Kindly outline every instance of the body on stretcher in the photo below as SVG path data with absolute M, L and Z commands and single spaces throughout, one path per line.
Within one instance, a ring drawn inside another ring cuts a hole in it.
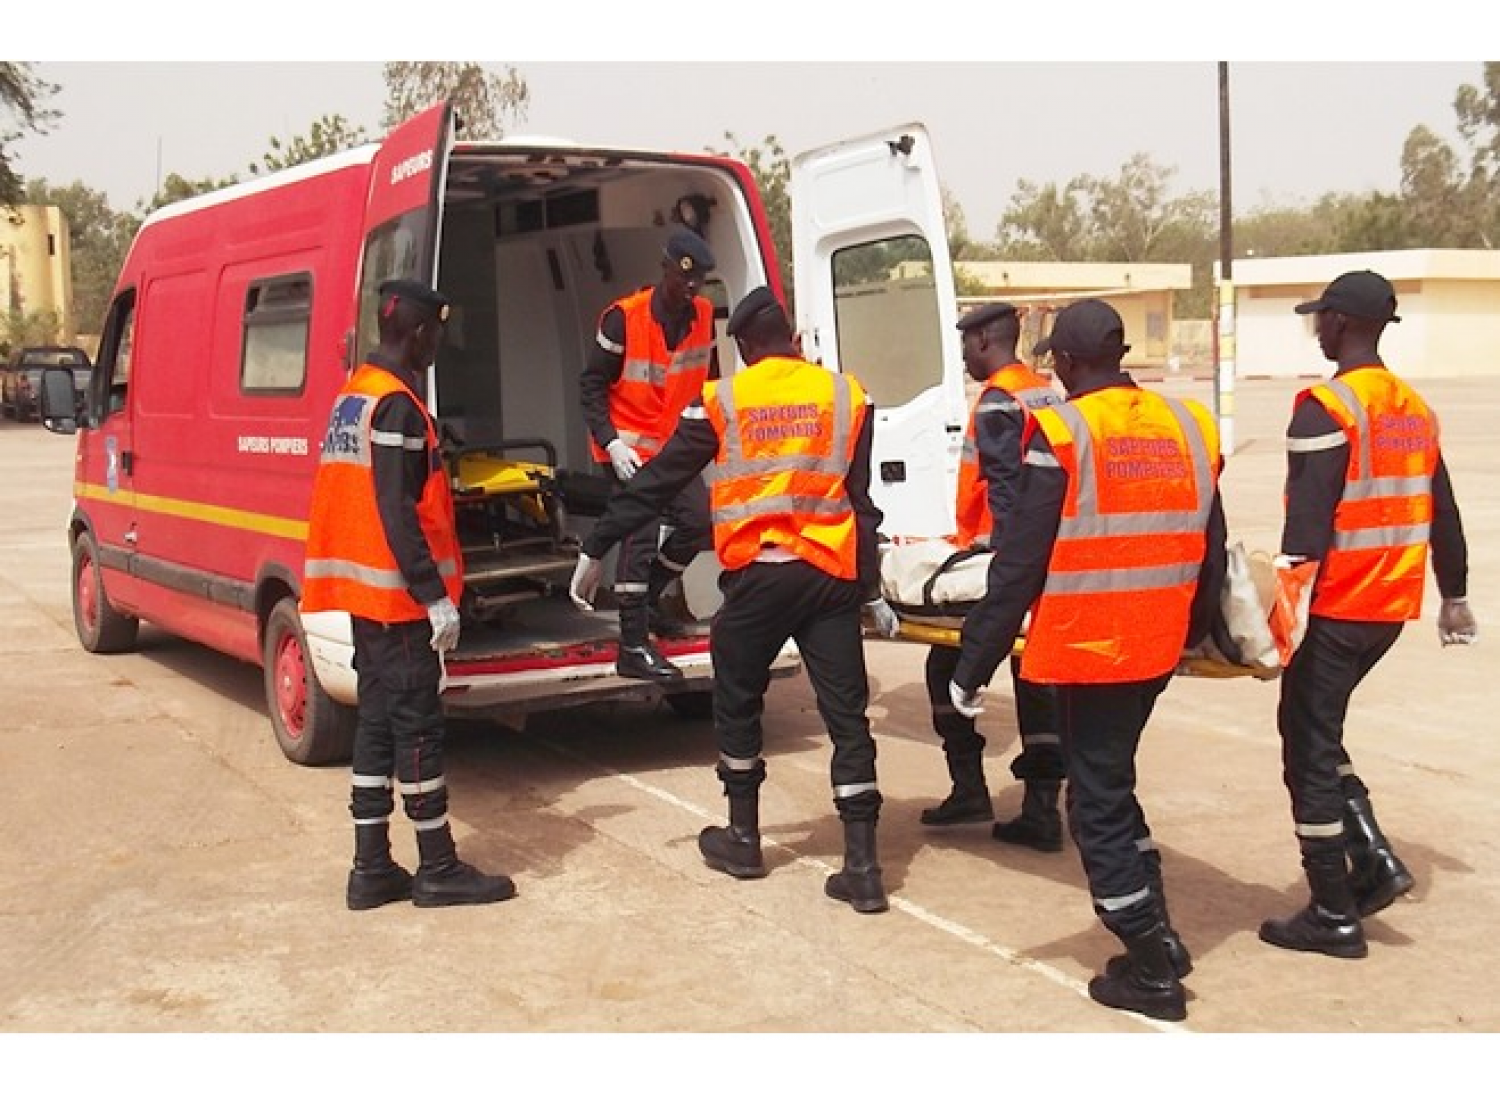
M 881 546 L 881 593 L 900 620 L 899 639 L 931 645 L 960 646 L 963 619 L 984 595 L 992 552 L 978 548 L 962 549 L 944 539 L 931 539 Z M 1221 634 L 1227 633 L 1230 647 L 1238 650 L 1237 659 L 1230 658 L 1211 636 L 1197 647 L 1185 650 L 1175 672 L 1181 675 L 1221 678 L 1249 676 L 1264 680 L 1276 679 L 1282 667 L 1269 626 L 1268 593 L 1272 583 L 1270 561 L 1254 559 L 1237 543 L 1231 546 L 1224 591 L 1221 597 Z M 1015 655 L 1023 653 L 1029 616 L 1012 650 Z

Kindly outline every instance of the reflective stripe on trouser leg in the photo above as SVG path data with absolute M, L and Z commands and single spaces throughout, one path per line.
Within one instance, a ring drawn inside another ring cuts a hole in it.
M 394 809 L 394 798 L 391 779 L 387 776 L 374 776 L 355 773 L 351 778 L 351 793 L 350 810 L 356 826 L 388 823 Z
M 763 758 L 757 756 L 751 759 L 738 758 L 721 753 L 716 768 L 716 773 L 721 781 L 725 795 L 729 797 L 753 795 L 758 791 L 766 776 L 766 767 Z

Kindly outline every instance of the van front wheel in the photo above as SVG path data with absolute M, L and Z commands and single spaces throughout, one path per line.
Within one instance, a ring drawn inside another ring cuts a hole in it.
M 296 602 L 288 597 L 277 602 L 268 618 L 263 638 L 262 659 L 267 706 L 278 745 L 289 760 L 304 766 L 347 762 L 352 755 L 357 709 L 334 701 L 317 682 Z
M 111 605 L 105 589 L 97 543 L 91 532 L 84 530 L 77 535 L 72 548 L 72 606 L 76 633 L 84 649 L 90 653 L 104 654 L 128 652 L 136 647 L 140 619 L 117 612 Z

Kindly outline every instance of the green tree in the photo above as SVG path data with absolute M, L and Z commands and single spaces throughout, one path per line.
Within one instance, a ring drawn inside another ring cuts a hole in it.
M 790 305 L 795 294 L 792 268 L 792 225 L 790 183 L 790 162 L 779 140 L 773 135 L 766 136 L 758 146 L 744 146 L 732 132 L 726 132 L 723 139 L 729 144 L 727 149 L 708 149 L 711 153 L 740 160 L 748 167 L 755 181 L 765 207 L 781 278 Z
M 45 106 L 45 101 L 59 90 L 59 86 L 43 81 L 34 74 L 32 64 L 20 62 L 0 62 L 0 104 L 7 121 L 0 125 L 0 208 L 19 204 L 23 197 L 23 181 L 11 166 L 7 145 L 29 132 L 43 135 L 61 117 L 59 112 Z
M 365 128 L 351 124 L 343 115 L 322 115 L 314 121 L 306 135 L 296 135 L 284 143 L 273 135 L 269 140 L 270 147 L 258 163 L 253 163 L 248 167 L 251 174 L 271 173 L 313 161 L 361 145 L 368 140 Z
M 507 119 L 517 123 L 525 119 L 530 94 L 526 81 L 513 67 L 506 66 L 503 73 L 496 73 L 477 63 L 439 62 L 394 62 L 383 65 L 383 76 L 387 89 L 382 125 L 391 129 L 443 99 L 451 100 L 461 128 L 461 137 L 471 140 L 490 140 L 502 138 L 507 131 Z
M 164 206 L 234 185 L 240 181 L 238 177 L 233 175 L 219 179 L 204 177 L 197 180 L 190 180 L 176 173 L 170 173 L 152 197 L 137 204 L 137 218 L 132 228 L 132 232 L 147 215 Z
M 996 230 L 996 240 L 1002 258 L 1018 261 L 1080 261 L 1090 258 L 1089 227 L 1084 215 L 1082 201 L 1083 185 L 1079 179 L 1061 187 L 1056 184 L 1041 184 L 1021 178 Z

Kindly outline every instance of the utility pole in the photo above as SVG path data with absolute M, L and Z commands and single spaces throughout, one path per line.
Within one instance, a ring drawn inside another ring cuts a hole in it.
M 1234 389 L 1236 368 L 1235 297 L 1232 268 L 1233 247 L 1228 62 L 1218 62 L 1220 172 L 1220 276 L 1217 288 L 1216 313 L 1217 330 L 1215 374 L 1214 409 L 1220 432 L 1222 454 L 1228 456 L 1234 454 Z

